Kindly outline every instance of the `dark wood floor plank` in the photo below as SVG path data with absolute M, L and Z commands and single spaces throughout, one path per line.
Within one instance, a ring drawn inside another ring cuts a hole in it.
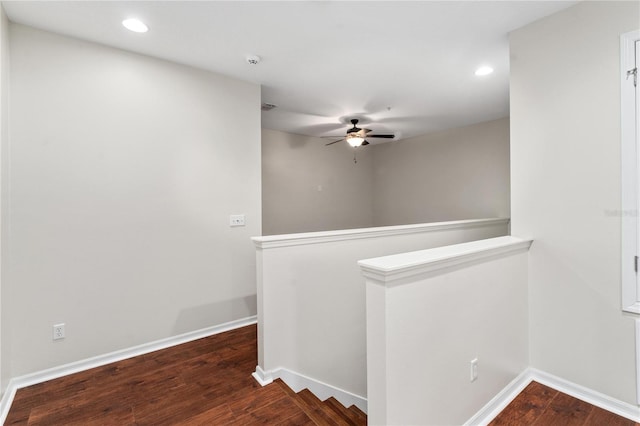
M 51 388 L 51 392 L 43 395 L 44 399 L 38 403 L 30 406 L 30 412 L 27 424 L 61 424 L 65 425 L 78 423 L 97 424 L 102 419 L 113 419 L 113 423 L 130 424 L 134 420 L 131 406 L 118 398 L 111 396 L 100 398 L 98 393 L 88 385 L 81 390 L 73 391 L 56 387 L 61 381 L 57 381 Z
M 249 393 L 244 391 L 240 391 L 230 397 L 231 401 L 228 406 L 232 412 L 237 415 L 241 415 L 255 411 L 260 408 L 269 404 L 289 397 L 280 387 L 272 383 L 272 384 L 262 387 L 258 387 L 253 391 Z
M 542 426 L 565 426 L 584 425 L 586 420 L 594 407 L 590 404 L 562 393 L 558 392 L 545 410 L 538 418 L 534 424 Z
M 311 426 L 316 424 L 305 414 L 301 413 L 276 424 L 279 426 Z
M 635 426 L 639 424 L 634 422 L 633 421 L 620 416 L 610 412 L 594 406 L 591 411 L 590 416 L 585 420 L 585 425 L 591 425 L 595 426 L 599 425 L 616 426 Z
M 285 397 L 265 406 L 260 407 L 255 410 L 240 416 L 236 417 L 235 421 L 230 424 L 241 426 L 247 425 L 270 424 L 274 424 L 283 423 L 295 416 L 299 416 L 300 414 L 304 414 L 297 404 L 295 404 L 291 398 L 287 398 Z
M 235 420 L 235 416 L 226 404 L 223 404 L 198 414 L 180 420 L 180 425 L 191 426 L 198 426 L 221 425 L 230 424 Z
M 558 393 L 557 391 L 534 381 L 533 381 L 490 423 L 490 426 L 525 425 L 531 425 L 547 408 Z
M 154 397 L 150 399 L 137 401 L 134 407 L 134 413 L 137 425 L 160 425 L 177 424 L 185 419 L 189 418 L 221 405 L 221 403 L 214 404 L 202 397 L 200 388 L 195 385 L 190 385 L 178 392 L 167 394 L 161 397 Z
M 538 420 L 537 423 L 541 425 L 547 425 L 551 426 L 560 425 L 580 425 L 584 424 L 594 406 L 571 396 L 558 392 L 558 393 Z

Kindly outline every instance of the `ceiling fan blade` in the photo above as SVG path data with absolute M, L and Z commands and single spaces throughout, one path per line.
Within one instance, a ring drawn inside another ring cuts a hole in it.
M 361 145 L 362 146 L 368 145 L 370 144 L 369 142 L 365 140 Z
M 381 134 L 379 135 L 367 135 L 368 138 L 372 138 L 370 137 L 377 138 L 393 138 L 396 136 L 392 134 Z
M 345 139 L 341 139 L 325 144 L 325 146 L 328 146 L 342 141 Z

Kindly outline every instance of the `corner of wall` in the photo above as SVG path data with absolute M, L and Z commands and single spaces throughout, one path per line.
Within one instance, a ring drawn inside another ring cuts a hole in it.
M 8 384 L 5 352 L 5 333 L 2 332 L 4 325 L 4 321 L 2 307 L 2 292 L 3 274 L 4 268 L 2 267 L 4 258 L 2 255 L 4 219 L 4 204 L 2 200 L 4 197 L 4 180 L 2 177 L 5 171 L 3 164 L 4 156 L 2 154 L 8 141 L 8 82 L 9 60 L 9 22 L 2 3 L 0 3 L 0 189 L 0 298 L 0 395 L 4 394 L 6 388 Z

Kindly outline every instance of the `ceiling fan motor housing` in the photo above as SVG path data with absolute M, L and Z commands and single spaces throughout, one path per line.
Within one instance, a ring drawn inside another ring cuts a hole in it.
M 357 119 L 354 119 L 350 120 L 353 125 L 353 127 L 352 128 L 347 130 L 347 134 L 360 131 L 361 129 L 356 126 L 359 120 Z

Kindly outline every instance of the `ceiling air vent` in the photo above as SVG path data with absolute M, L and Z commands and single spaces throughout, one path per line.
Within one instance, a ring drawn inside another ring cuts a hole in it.
M 264 111 L 269 111 L 277 107 L 275 104 L 266 103 L 262 103 L 261 106 L 261 110 Z

